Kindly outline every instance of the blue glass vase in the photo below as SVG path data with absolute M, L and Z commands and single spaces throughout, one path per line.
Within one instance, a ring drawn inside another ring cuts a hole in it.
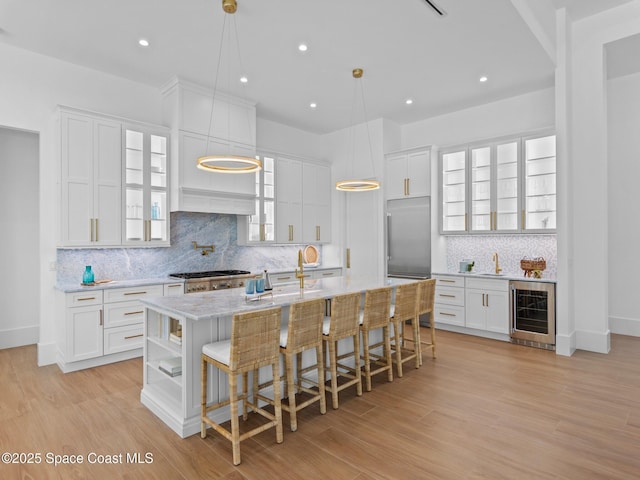
M 94 274 L 91 266 L 86 266 L 85 269 L 83 276 L 83 283 L 85 284 L 89 284 L 94 282 Z

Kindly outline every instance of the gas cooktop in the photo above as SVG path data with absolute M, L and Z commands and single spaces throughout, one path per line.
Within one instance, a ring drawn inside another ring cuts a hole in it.
M 246 275 L 252 272 L 241 270 L 219 270 L 217 271 L 188 272 L 186 273 L 175 273 L 169 274 L 170 277 L 186 279 L 197 279 L 213 277 L 221 277 L 241 275 Z

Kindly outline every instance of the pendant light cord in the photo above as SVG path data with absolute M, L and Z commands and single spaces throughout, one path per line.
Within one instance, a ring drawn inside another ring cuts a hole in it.
M 223 20 L 220 38 L 220 44 L 218 57 L 215 74 L 214 81 L 214 87 L 213 91 L 212 102 L 209 119 L 209 124 L 207 134 L 207 141 L 206 148 L 208 148 L 210 137 L 211 129 L 213 121 L 213 116 L 215 100 L 216 93 L 222 55 L 222 51 L 224 43 L 224 34 L 225 34 L 227 18 L 228 14 L 226 12 L 223 16 Z

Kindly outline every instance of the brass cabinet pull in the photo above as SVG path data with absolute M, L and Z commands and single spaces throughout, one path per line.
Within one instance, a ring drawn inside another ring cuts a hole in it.
M 439 294 L 440 297 L 450 298 L 454 298 L 457 296 L 450 294 Z
M 445 316 L 456 317 L 457 315 L 445 312 L 438 312 L 439 315 Z
M 346 268 L 350 268 L 350 248 L 347 248 L 346 251 Z
M 320 241 L 320 226 L 316 226 L 316 241 Z
M 293 241 L 293 230 L 294 226 L 293 225 L 289 225 L 289 241 Z
M 140 291 L 136 292 L 125 292 L 124 294 L 125 296 L 132 295 L 140 295 L 148 293 L 147 291 Z
M 331 272 L 326 272 L 321 275 L 325 276 L 331 276 L 335 275 Z
M 525 218 L 525 210 L 523 209 L 521 213 L 521 227 L 524 231 L 526 229 Z
M 265 224 L 261 223 L 263 224 L 260 224 L 260 232 L 259 237 L 260 235 L 260 241 L 265 241 L 265 236 L 266 238 L 265 231 Z
M 98 222 L 98 218 L 96 218 L 95 221 L 95 241 L 98 242 L 99 240 L 99 233 Z
M 103 311 L 104 310 L 100 309 L 99 314 L 99 325 L 102 326 L 103 324 Z
M 464 231 L 468 231 L 468 217 L 467 213 L 465 213 L 464 222 Z
M 489 297 L 487 293 L 486 296 L 486 307 L 489 307 Z
M 128 336 L 125 336 L 124 338 L 125 340 L 141 337 L 144 335 L 142 333 L 140 334 Z
M 450 283 L 454 283 L 456 282 L 455 280 L 443 279 L 439 279 L 440 282 Z
M 408 197 L 410 194 L 410 179 L 408 178 L 405 179 L 406 183 L 406 193 L 405 193 Z
M 77 301 L 83 301 L 96 300 L 96 297 L 86 297 L 82 298 L 78 298 Z
M 124 315 L 135 315 L 142 314 L 145 312 L 143 311 L 135 311 L 133 312 L 125 312 Z

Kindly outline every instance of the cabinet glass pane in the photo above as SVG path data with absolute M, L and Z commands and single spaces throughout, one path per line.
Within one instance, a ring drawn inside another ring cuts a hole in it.
M 556 143 L 555 135 L 525 140 L 525 196 L 524 229 L 529 230 L 547 230 L 556 228 L 556 159 L 555 155 Z
M 143 218 L 144 212 L 143 193 L 142 189 L 127 188 L 126 195 L 126 240 L 143 240 L 143 231 L 144 225 Z
M 490 147 L 480 147 L 471 150 L 471 229 L 474 231 L 486 231 L 491 229 L 491 151 Z
M 518 230 L 518 142 L 514 141 L 504 144 L 496 145 L 496 215 L 494 228 L 497 230 Z
M 150 169 L 151 171 L 151 187 L 157 187 L 166 188 L 167 184 L 166 175 L 166 165 L 167 161 L 166 148 L 166 138 L 154 135 L 151 135 Z
M 257 195 L 255 213 L 256 214 L 249 216 L 248 242 L 275 241 L 274 219 L 275 221 L 274 206 L 274 200 L 275 190 L 274 183 L 275 175 L 273 158 L 267 157 L 262 157 L 262 169 L 255 174 L 256 184 L 255 190 Z
M 443 232 L 466 231 L 466 151 L 460 151 L 458 152 L 447 153 L 442 155 L 442 169 L 443 213 L 442 224 Z

